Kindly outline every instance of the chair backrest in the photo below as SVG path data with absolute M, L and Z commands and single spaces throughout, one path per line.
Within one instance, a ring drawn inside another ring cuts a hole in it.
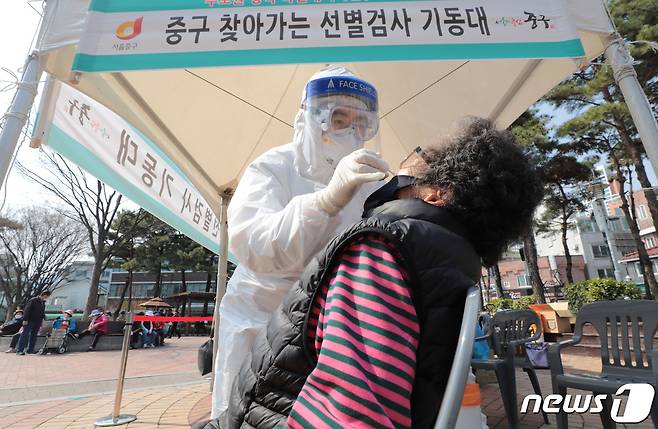
M 446 388 L 434 428 L 437 429 L 454 429 L 460 410 L 463 397 L 472 355 L 475 336 L 475 329 L 478 317 L 480 294 L 479 289 L 475 286 L 468 288 L 458 343 Z
M 653 341 L 658 325 L 658 302 L 651 300 L 618 300 L 614 301 L 599 301 L 583 306 L 577 315 L 574 337 L 581 338 L 584 324 L 591 324 L 599 336 L 601 345 L 602 372 L 607 374 L 620 376 L 629 375 L 628 371 L 632 370 L 636 374 L 652 376 L 651 352 L 653 348 Z
M 503 358 L 507 352 L 509 343 L 513 341 L 526 340 L 525 342 L 535 341 L 541 337 L 541 320 L 538 314 L 531 310 L 516 310 L 500 311 L 495 313 L 491 321 L 491 345 L 495 354 Z

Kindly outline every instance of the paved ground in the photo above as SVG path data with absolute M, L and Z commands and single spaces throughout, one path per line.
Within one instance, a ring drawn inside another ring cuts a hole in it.
M 481 386 L 481 392 L 483 411 L 486 416 L 489 427 L 493 429 L 507 429 L 508 426 L 503 404 L 497 384 L 486 384 Z M 569 415 L 569 429 L 599 429 L 603 427 L 598 415 L 589 414 Z M 550 425 L 545 425 L 541 414 L 520 414 L 521 429 L 550 428 L 556 428 L 556 422 L 554 416 L 549 416 Z M 522 371 L 517 371 L 517 392 L 518 406 L 520 407 L 525 396 L 534 392 L 526 374 Z M 549 370 L 537 370 L 537 374 L 544 397 L 552 392 Z M 573 359 L 578 361 L 579 371 L 584 369 L 588 366 L 593 367 L 600 366 L 600 360 L 598 364 L 593 358 L 579 357 Z M 617 428 L 640 429 L 650 429 L 654 427 L 648 418 L 644 423 L 629 425 L 618 424 Z M 579 391 L 570 391 L 570 393 L 586 393 Z
M 59 356 L 20 356 L 5 354 L 0 355 L 0 428 L 26 429 L 37 428 L 43 429 L 92 428 L 94 420 L 110 414 L 114 398 L 115 380 L 118 370 L 119 352 L 72 353 Z M 126 389 L 121 413 L 137 415 L 138 420 L 122 428 L 157 429 L 188 428 L 195 423 L 207 418 L 210 407 L 209 382 L 198 375 L 196 368 L 196 349 L 206 338 L 188 337 L 171 341 L 163 348 L 131 351 L 128 363 Z M 499 390 L 495 383 L 482 385 L 483 409 L 491 429 L 505 429 L 507 425 Z M 564 356 L 565 367 L 583 371 L 600 371 L 598 359 L 579 356 Z M 586 429 L 601 428 L 599 417 L 591 415 L 570 416 L 570 428 Z M 541 415 L 521 415 L 521 428 L 528 429 L 556 427 L 552 418 L 550 426 L 544 426 Z M 527 376 L 520 371 L 517 375 L 519 405 L 524 396 L 532 392 Z M 539 369 L 538 374 L 544 395 L 550 393 L 550 379 L 547 371 Z M 646 429 L 654 427 L 648 422 L 637 425 L 627 425 L 628 429 Z

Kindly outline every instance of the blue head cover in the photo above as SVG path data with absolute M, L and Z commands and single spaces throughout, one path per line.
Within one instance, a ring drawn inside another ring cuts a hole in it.
M 306 86 L 304 102 L 313 97 L 331 95 L 349 95 L 354 96 L 364 101 L 370 110 L 376 112 L 378 109 L 378 101 L 377 92 L 374 86 L 363 80 L 350 76 L 333 76 L 329 77 L 324 77 L 309 81 Z

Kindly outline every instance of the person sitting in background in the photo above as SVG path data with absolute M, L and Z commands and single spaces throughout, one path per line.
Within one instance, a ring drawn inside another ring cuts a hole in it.
M 164 344 L 164 332 L 165 326 L 164 322 L 158 321 L 153 321 L 153 328 L 156 334 L 156 337 L 154 342 L 155 346 L 159 346 Z M 154 313 L 154 315 L 159 317 L 164 316 L 164 312 L 161 308 L 157 313 Z
M 142 324 L 134 323 L 133 323 L 131 331 L 131 335 L 130 348 L 133 349 L 137 348 L 140 342 L 140 338 L 142 335 Z M 139 312 L 135 314 L 138 316 L 142 316 L 146 313 L 143 312 Z M 142 342 L 143 344 L 143 339 Z
M 90 335 L 94 336 L 92 343 L 88 349 L 88 351 L 93 351 L 96 347 L 99 340 L 101 336 L 106 335 L 108 331 L 108 325 L 109 319 L 104 313 L 102 308 L 100 308 L 92 311 L 90 315 L 91 320 L 88 328 L 81 332 L 77 337 L 78 339 Z
M 0 335 L 5 336 L 12 336 L 9 349 L 4 352 L 6 353 L 12 353 L 16 351 L 15 349 L 21 334 L 23 323 L 23 314 L 24 314 L 22 309 L 17 309 L 14 313 L 13 318 L 5 323 L 0 328 Z
M 178 329 L 179 322 L 175 321 L 171 323 L 171 327 L 168 333 L 168 338 L 172 338 L 173 334 L 177 335 L 177 338 L 180 339 L 181 335 Z M 168 314 L 166 315 L 173 317 L 178 317 L 180 316 L 177 310 L 175 311 L 169 310 Z
M 287 427 L 292 428 L 348 427 L 371 428 L 387 427 L 425 429 L 433 428 L 443 398 L 459 336 L 466 291 L 480 279 L 481 266 L 494 264 L 509 244 L 523 233 L 543 195 L 543 186 L 535 167 L 509 132 L 496 130 L 490 120 L 470 118 L 437 149 L 416 150 L 401 164 L 399 173 L 366 200 L 364 219 L 334 238 L 310 263 L 259 335 L 234 384 L 227 411 L 205 427 L 222 429 Z
M 63 316 L 58 317 L 53 323 L 52 328 L 53 330 L 60 329 L 64 328 L 66 325 L 67 334 L 74 337 L 77 331 L 77 320 L 73 317 L 74 311 L 71 309 L 63 311 Z
M 151 348 L 155 347 L 155 342 L 157 337 L 157 333 L 154 329 L 153 322 L 149 321 L 141 321 L 141 330 L 143 342 L 143 348 Z M 145 314 L 147 316 L 152 316 L 154 315 L 152 311 L 146 311 Z

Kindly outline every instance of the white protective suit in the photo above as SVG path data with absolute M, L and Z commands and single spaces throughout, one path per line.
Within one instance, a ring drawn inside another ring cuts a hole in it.
M 212 402 L 212 419 L 217 418 L 227 407 L 232 384 L 242 364 L 248 358 L 258 330 L 264 329 L 271 315 L 299 276 L 312 256 L 344 229 L 360 219 L 366 197 L 380 186 L 380 182 L 366 183 L 359 188 L 350 202 L 335 216 L 329 215 L 317 205 L 318 192 L 325 188 L 333 174 L 335 166 L 328 162 L 322 147 L 322 137 L 307 125 L 308 117 L 302 108 L 295 117 L 293 142 L 270 150 L 260 156 L 249 165 L 239 183 L 228 209 L 229 248 L 240 262 L 228 284 L 227 291 L 220 305 L 219 342 Z M 324 72 L 324 76 L 352 74 L 343 68 L 334 68 Z

